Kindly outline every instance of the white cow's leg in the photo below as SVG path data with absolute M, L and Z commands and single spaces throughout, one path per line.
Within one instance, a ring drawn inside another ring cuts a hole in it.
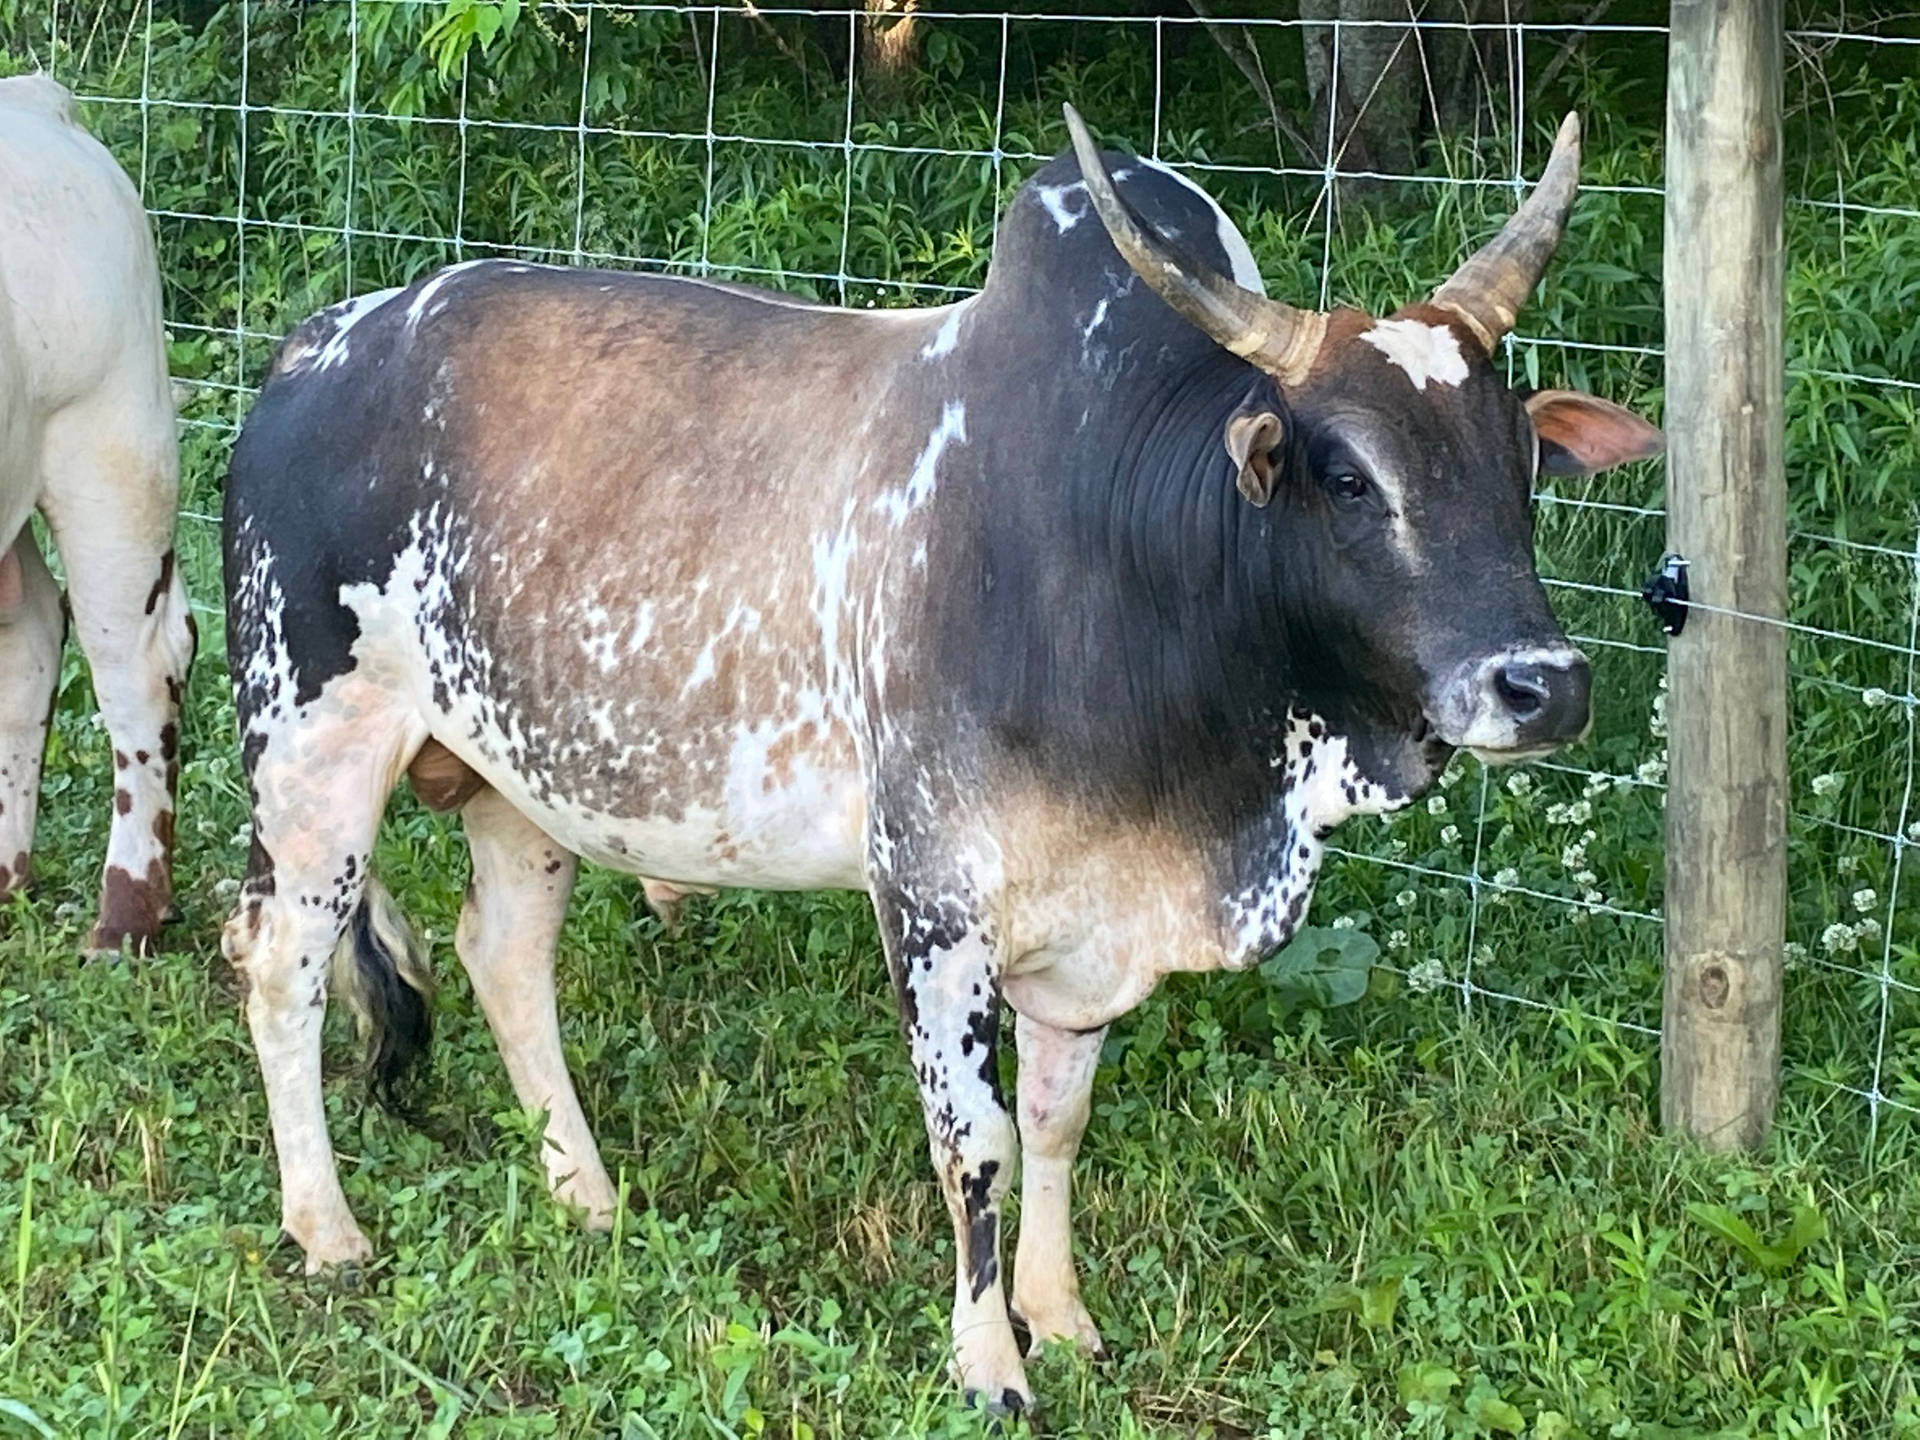
M 876 887 L 875 906 L 922 1100 L 932 1159 L 954 1228 L 958 1261 L 952 1327 L 955 1371 L 963 1390 L 997 1410 L 1017 1410 L 1032 1401 L 1020 1352 L 1007 1312 L 999 1264 L 1001 1208 L 1017 1157 L 1015 1126 L 1004 1105 L 996 1072 L 1000 968 L 988 923 L 957 912 L 950 893 L 930 907 L 920 907 L 894 887 Z
M 558 845 L 489 787 L 469 801 L 461 813 L 472 855 L 472 879 L 456 931 L 455 946 L 492 1030 L 519 1101 L 527 1108 L 547 1111 L 545 1162 L 550 1188 L 559 1200 L 582 1208 L 593 1228 L 609 1228 L 617 1200 L 566 1068 L 558 1029 L 554 975 L 555 949 L 576 871 L 575 856 Z
M 174 822 L 174 786 L 179 760 L 179 704 L 196 642 L 172 543 L 177 487 L 171 413 L 148 425 L 119 411 L 117 396 L 64 413 L 48 427 L 44 458 L 44 510 L 67 573 L 76 636 L 89 662 L 94 688 L 113 749 L 115 792 L 99 916 L 88 942 L 89 949 L 148 951 L 172 907 L 170 869 Z
M 1102 1353 L 1102 1341 L 1080 1298 L 1072 1256 L 1070 1198 L 1072 1168 L 1090 1110 L 1091 1087 L 1106 1029 L 1079 1032 L 1057 1029 L 1021 1016 L 1016 1021 L 1018 1072 L 1017 1101 L 1021 1143 L 1022 1199 L 1011 1308 L 1028 1326 L 1034 1351 L 1050 1339 L 1070 1340 L 1091 1354 Z
M 28 883 L 40 774 L 54 689 L 59 672 L 64 626 L 59 590 L 40 555 L 30 529 L 24 527 L 9 549 L 0 550 L 0 900 Z
M 321 1085 L 321 1029 L 327 995 L 329 958 L 365 888 L 370 851 L 387 796 L 423 736 L 424 726 L 394 716 L 375 687 L 346 678 L 338 680 L 306 712 L 269 724 L 264 717 L 243 716 L 245 759 L 254 796 L 254 846 L 236 910 L 223 931 L 222 948 L 245 984 L 247 1017 L 267 1096 L 282 1193 L 282 1228 L 303 1247 L 308 1273 L 365 1259 L 372 1251 L 346 1204 L 327 1131 Z

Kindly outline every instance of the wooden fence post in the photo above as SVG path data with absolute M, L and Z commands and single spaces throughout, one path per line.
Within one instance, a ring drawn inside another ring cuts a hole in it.
M 1781 118 L 1783 21 L 1781 0 L 1673 0 L 1669 41 L 1664 264 L 1669 548 L 1687 559 L 1691 600 L 1751 616 L 1784 618 L 1786 593 Z M 1662 1040 L 1662 1119 L 1716 1149 L 1757 1144 L 1770 1126 L 1778 1091 L 1781 973 L 1786 887 L 1786 632 L 1778 625 L 1695 608 L 1669 647 L 1669 786 L 1666 821 L 1665 986 Z

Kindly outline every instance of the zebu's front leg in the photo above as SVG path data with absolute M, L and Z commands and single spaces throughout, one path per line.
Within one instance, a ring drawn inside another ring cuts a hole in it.
M 1035 1351 L 1049 1340 L 1069 1340 L 1091 1355 L 1104 1353 L 1101 1338 L 1081 1300 L 1072 1256 L 1070 1195 L 1072 1167 L 1089 1114 L 1093 1080 L 1106 1028 L 1078 1031 L 1061 1029 L 1020 1016 L 1015 1029 L 1018 1070 L 1017 1098 L 1021 1147 L 1022 1204 L 1013 1283 L 1013 1312 L 1027 1324 Z
M 937 880 L 917 888 L 895 876 L 874 888 L 874 903 L 922 1101 L 932 1158 L 955 1231 L 957 1273 L 952 1327 L 955 1371 L 964 1391 L 998 1410 L 1016 1410 L 1031 1402 L 1031 1394 L 1005 1302 L 999 1258 L 1001 1208 L 1017 1157 L 1016 1130 L 1002 1098 L 997 1073 L 1001 964 L 990 922 L 955 897 L 953 884 Z

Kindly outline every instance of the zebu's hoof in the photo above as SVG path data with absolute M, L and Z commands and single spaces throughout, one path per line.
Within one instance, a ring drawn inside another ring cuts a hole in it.
M 995 1395 L 985 1391 L 969 1388 L 963 1391 L 963 1399 L 970 1409 L 984 1410 L 994 1421 L 1010 1420 L 1033 1409 L 1032 1397 L 1013 1387 L 1004 1387 Z
M 304 1256 L 303 1270 L 307 1276 L 325 1279 L 343 1289 L 354 1290 L 360 1288 L 363 1267 L 372 1260 L 374 1252 L 370 1242 L 350 1221 L 345 1229 L 336 1229 L 302 1239 L 294 1228 L 283 1223 L 283 1230 L 300 1248 Z
M 1082 1303 L 1075 1298 L 1051 1315 L 1037 1305 L 1026 1311 L 1016 1304 L 1009 1307 L 1009 1314 L 1024 1356 L 1036 1358 L 1048 1344 L 1067 1343 L 1087 1358 L 1098 1362 L 1110 1359 L 1110 1352 Z

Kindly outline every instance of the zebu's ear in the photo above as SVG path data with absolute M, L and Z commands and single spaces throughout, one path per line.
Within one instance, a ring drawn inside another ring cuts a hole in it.
M 1525 402 L 1540 443 L 1539 473 L 1551 475 L 1585 475 L 1661 453 L 1665 437 L 1659 429 L 1633 412 L 1604 399 L 1576 391 L 1546 390 L 1532 393 Z
M 1242 496 L 1256 506 L 1264 506 L 1270 501 L 1276 479 L 1284 458 L 1281 451 L 1285 443 L 1285 421 L 1272 410 L 1263 408 L 1238 412 L 1227 424 L 1223 437 L 1226 450 L 1236 472 L 1236 485 Z

